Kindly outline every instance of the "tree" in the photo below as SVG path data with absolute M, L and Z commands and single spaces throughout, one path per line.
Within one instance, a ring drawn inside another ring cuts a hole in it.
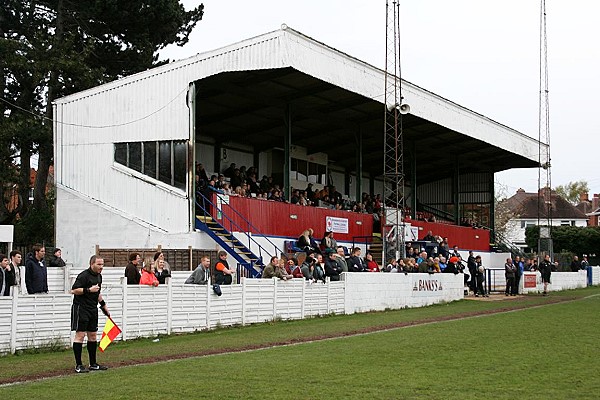
M 518 215 L 509 208 L 506 202 L 508 190 L 507 186 L 499 183 L 495 181 L 494 213 L 494 231 L 497 241 L 502 238 L 506 237 L 508 227 L 508 223 L 511 219 L 518 218 Z
M 570 252 L 580 256 L 584 254 L 596 253 L 600 247 L 600 227 L 585 227 L 563 226 L 556 226 L 551 228 L 551 236 L 553 240 L 553 248 L 555 253 L 563 253 Z M 536 249 L 539 236 L 539 226 L 535 226 L 526 228 L 526 242 L 529 247 Z
M 29 184 L 29 160 L 33 154 L 38 154 L 38 169 L 34 189 L 34 209 L 47 209 L 46 194 L 47 178 L 53 155 L 53 138 L 52 131 L 53 113 L 51 105 L 54 99 L 159 65 L 157 52 L 171 43 L 182 45 L 186 43 L 192 30 L 203 15 L 203 4 L 187 12 L 178 0 L 130 0 L 126 1 L 68 0 L 4 0 L 0 13 L 0 68 L 4 74 L 0 84 L 0 145 L 9 152 L 0 154 L 0 176 L 15 168 L 17 157 L 19 161 L 20 215 L 26 215 Z
M 576 206 L 579 202 L 581 194 L 587 194 L 589 191 L 589 189 L 587 181 L 582 180 L 580 181 L 570 182 L 565 185 L 560 185 L 555 188 L 556 194 L 563 198 L 572 204 Z

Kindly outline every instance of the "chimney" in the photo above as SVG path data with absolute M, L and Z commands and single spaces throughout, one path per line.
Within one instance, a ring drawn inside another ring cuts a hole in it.
M 593 195 L 592 204 L 592 211 L 593 211 L 597 210 L 600 206 L 600 194 L 595 194 Z
M 586 192 L 584 193 L 580 193 L 580 199 L 579 197 L 580 202 L 589 202 L 589 200 L 588 193 Z
M 517 193 L 525 193 L 525 190 L 523 188 L 519 188 L 517 191 Z

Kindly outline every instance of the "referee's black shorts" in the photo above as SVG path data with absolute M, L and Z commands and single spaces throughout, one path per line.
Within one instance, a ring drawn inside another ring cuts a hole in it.
M 98 332 L 98 312 L 97 308 L 90 309 L 89 307 L 85 307 L 81 305 L 77 305 L 73 304 L 71 311 L 71 330 L 78 332 Z

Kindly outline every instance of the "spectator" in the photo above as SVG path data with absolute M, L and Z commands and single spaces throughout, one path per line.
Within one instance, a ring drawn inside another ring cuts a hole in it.
M 533 271 L 538 271 L 539 269 L 538 261 L 537 258 L 533 258 L 530 270 Z
M 439 263 L 438 263 L 440 271 L 443 272 L 444 272 L 447 267 L 446 259 L 445 256 L 440 255 L 439 258 Z
M 438 273 L 440 272 L 439 263 L 438 265 L 439 259 L 439 258 L 428 257 L 427 262 L 427 272 L 431 274 L 434 273 Z
M 421 239 L 424 241 L 429 242 L 433 242 L 435 241 L 435 237 L 433 235 L 431 230 L 429 230 L 426 235 Z
M 454 257 L 450 257 L 446 266 L 447 267 L 442 270 L 443 273 L 452 273 L 457 274 L 458 272 L 457 265 L 456 265 L 459 261 L 458 257 L 452 256 Z
M 278 266 L 279 260 L 277 256 L 273 256 L 270 260 L 269 264 L 266 265 L 262 272 L 261 278 L 264 279 L 271 279 L 276 276 L 276 269 Z
M 325 262 L 324 262 L 322 254 L 317 254 L 316 256 L 316 260 L 314 268 L 315 270 L 314 272 L 315 280 L 321 280 L 325 283 L 325 275 L 326 277 L 325 268 Z
M 310 202 L 314 202 L 315 200 L 315 193 L 312 188 L 314 184 L 310 183 L 309 182 L 305 190 L 307 198 Z
M 576 254 L 573 258 L 573 259 L 570 266 L 572 272 L 576 272 L 580 270 L 582 266 L 582 264 L 579 260 L 578 256 Z
M 264 269 L 261 277 L 264 279 L 271 279 L 275 277 L 284 280 L 292 279 L 293 275 L 289 274 L 285 267 L 285 260 L 283 259 L 280 260 L 277 256 L 272 256 L 270 262 Z
M 16 292 L 21 283 L 20 266 L 22 259 L 22 254 L 18 250 L 14 250 L 10 252 L 10 261 L 8 266 L 5 271 L 7 286 L 7 290 L 10 296 L 10 287 L 14 286 Z
M 459 248 L 458 245 L 454 245 L 456 246 L 453 246 L 453 251 L 451 252 L 451 256 L 455 256 L 459 258 L 459 260 L 462 260 L 462 257 L 459 252 Z M 471 254 L 472 254 L 472 252 L 468 252 Z
M 163 259 L 158 258 L 154 262 L 153 266 L 154 272 L 154 274 L 160 284 L 165 284 L 166 282 L 166 278 L 171 277 L 171 275 L 170 271 L 166 266 L 166 261 Z
M 310 253 L 303 262 L 300 268 L 302 274 L 305 279 L 311 281 L 316 280 L 314 267 L 316 261 L 314 257 L 314 253 Z
M 505 275 L 506 281 L 505 296 L 516 296 L 517 292 L 515 282 L 515 277 L 517 268 L 510 257 L 506 259 L 505 268 Z
M 383 272 L 398 272 L 398 262 L 394 257 L 393 259 L 392 257 L 386 266 L 382 271 Z
M 327 231 L 321 242 L 321 248 L 323 251 L 332 250 L 332 252 L 338 251 L 337 250 L 337 243 L 335 239 L 333 237 L 333 232 L 329 231 Z
M 584 255 L 582 258 L 581 265 L 581 269 L 586 270 L 589 265 L 588 259 L 587 256 Z
M 287 263 L 287 261 L 283 256 L 279 261 L 275 271 L 277 277 L 283 280 L 288 280 L 293 278 L 292 274 L 291 276 L 291 271 L 288 271 L 286 263 Z
M 352 255 L 348 258 L 347 262 L 348 266 L 348 272 L 363 272 L 367 271 L 367 265 L 365 261 L 361 256 L 361 250 L 358 246 L 352 249 Z
M 447 259 L 450 253 L 448 241 L 448 237 L 444 237 L 441 243 L 438 247 L 438 249 L 440 256 L 442 256 Z
M 290 258 L 287 262 L 287 267 L 288 265 L 289 272 L 293 277 L 294 278 L 303 278 L 303 274 L 300 267 L 297 262 L 298 261 L 294 258 Z
M 366 264 L 367 266 L 368 272 L 380 272 L 380 270 L 378 264 L 373 260 L 373 256 L 371 252 L 367 252 L 365 259 Z
M 489 297 L 484 288 L 485 271 L 485 267 L 481 264 L 481 256 L 475 256 L 476 267 L 475 274 L 476 287 L 475 296 L 478 297 L 481 293 L 481 296 Z
M 423 251 L 422 252 L 421 251 L 416 259 L 416 263 L 418 264 L 420 264 L 424 261 L 426 261 L 427 257 L 427 252 Z
M 233 173 L 233 174 L 230 178 L 230 182 L 232 187 L 234 188 L 241 187 L 245 183 L 242 178 L 241 175 L 240 170 L 236 168 Z
M 154 266 L 154 262 L 152 258 L 148 257 L 144 260 L 143 269 L 142 267 L 142 272 L 139 284 L 144 285 L 154 286 L 155 287 L 159 285 L 159 281 L 155 275 Z
M 307 253 L 307 254 L 311 252 L 317 252 L 318 249 L 312 246 L 311 241 L 310 232 L 308 228 L 307 230 L 303 231 L 301 235 L 299 237 L 297 241 L 297 247 L 301 249 Z
M 26 269 L 25 276 L 26 286 L 28 294 L 44 293 L 48 293 L 47 274 L 47 270 L 44 264 L 45 250 L 44 246 L 37 244 L 32 247 L 32 252 L 28 254 L 25 264 Z
M 418 272 L 421 273 L 428 273 L 429 271 L 429 265 L 426 252 L 422 252 L 417 260 L 418 266 Z
M 206 171 L 203 165 L 203 164 L 200 163 L 196 165 L 196 176 L 198 177 L 197 181 L 198 185 L 202 186 L 206 185 L 209 179 Z
M 9 261 L 7 256 L 3 254 L 0 254 L 0 296 L 9 296 L 10 287 L 7 283 L 6 271 L 9 267 Z
M 336 261 L 342 270 L 344 272 L 348 272 L 348 268 L 347 261 L 346 261 L 344 248 L 342 246 L 338 246 L 336 250 Z
M 336 261 L 338 255 L 333 251 L 329 249 L 326 253 L 327 257 L 327 260 L 325 264 L 325 274 L 329 277 L 331 281 L 340 281 L 340 276 L 343 271 Z
M 140 270 L 141 257 L 139 253 L 135 252 L 129 255 L 129 262 L 125 269 L 125 275 L 124 275 L 127 279 L 127 285 L 138 285 L 140 282 L 140 273 L 139 268 Z
M 515 275 L 515 282 L 514 284 L 517 290 L 516 294 L 517 292 L 518 294 L 518 289 L 520 285 L 520 281 L 522 274 L 523 276 L 524 268 L 524 264 L 520 257 L 516 256 L 514 261 L 513 264 L 514 264 L 516 268 Z
M 476 284 L 475 280 L 477 264 L 476 265 L 476 260 L 474 256 L 472 251 L 469 251 L 469 255 L 467 261 L 467 267 L 469 271 L 470 277 L 470 288 L 475 294 L 476 290 Z M 459 261 L 460 263 L 460 258 Z
M 550 255 L 546 254 L 543 261 L 541 263 L 539 268 L 544 288 L 543 289 L 543 295 L 545 296 L 548 294 L 547 287 L 551 282 L 551 275 L 553 266 L 550 260 Z
M 234 172 L 236 169 L 236 165 L 235 163 L 231 163 L 229 167 L 223 171 L 223 175 L 226 177 L 231 178 L 234 176 Z
M 54 252 L 49 258 L 49 267 L 64 267 L 67 265 L 66 264 L 62 258 L 62 253 L 60 248 L 55 248 Z
M 161 251 L 156 251 L 153 257 L 155 264 L 157 260 L 161 260 L 164 261 L 163 268 L 167 270 L 169 273 L 169 277 L 170 275 L 171 268 L 170 265 L 165 258 L 164 253 Z M 160 282 L 162 283 L 164 283 L 165 282 Z M 156 269 L 156 264 L 155 267 Z M 159 280 L 160 281 L 160 277 Z
M 232 284 L 232 277 L 235 273 L 235 269 L 229 268 L 227 261 L 227 253 L 221 249 L 218 254 L 219 261 L 216 262 L 215 267 L 215 276 L 214 283 L 220 285 L 228 285 Z
M 201 285 L 208 284 L 210 277 L 210 258 L 204 254 L 200 259 L 200 263 L 188 278 L 186 279 L 185 284 L 192 284 Z

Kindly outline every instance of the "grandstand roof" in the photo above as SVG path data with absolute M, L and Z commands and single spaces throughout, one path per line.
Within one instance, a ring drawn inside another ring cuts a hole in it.
M 79 100 L 130 85 L 129 92 L 145 97 L 143 106 L 148 110 L 158 109 L 161 104 L 156 98 L 168 101 L 178 89 L 171 88 L 184 81 L 196 83 L 197 103 L 196 142 L 205 138 L 222 143 L 233 142 L 252 144 L 256 152 L 282 146 L 286 129 L 284 116 L 289 105 L 291 112 L 292 144 L 308 148 L 308 153 L 327 152 L 329 161 L 350 171 L 355 171 L 357 140 L 359 133 L 363 141 L 363 170 L 373 176 L 380 176 L 383 170 L 384 92 L 384 71 L 328 46 L 286 26 L 281 29 L 140 73 L 58 100 L 57 104 Z M 461 172 L 496 172 L 512 168 L 537 167 L 539 145 L 537 140 L 406 81 L 402 81 L 403 101 L 411 106 L 411 112 L 403 118 L 405 173 L 416 173 L 420 184 L 452 175 L 455 166 L 459 166 Z M 416 171 L 409 172 L 410 162 L 416 159 Z M 131 127 L 124 135 L 130 135 L 135 127 Z M 140 90 L 141 85 L 155 88 Z M 129 107 L 120 106 L 123 111 L 130 111 Z M 156 124 L 145 129 L 159 129 Z M 179 118 L 172 112 L 172 119 Z

